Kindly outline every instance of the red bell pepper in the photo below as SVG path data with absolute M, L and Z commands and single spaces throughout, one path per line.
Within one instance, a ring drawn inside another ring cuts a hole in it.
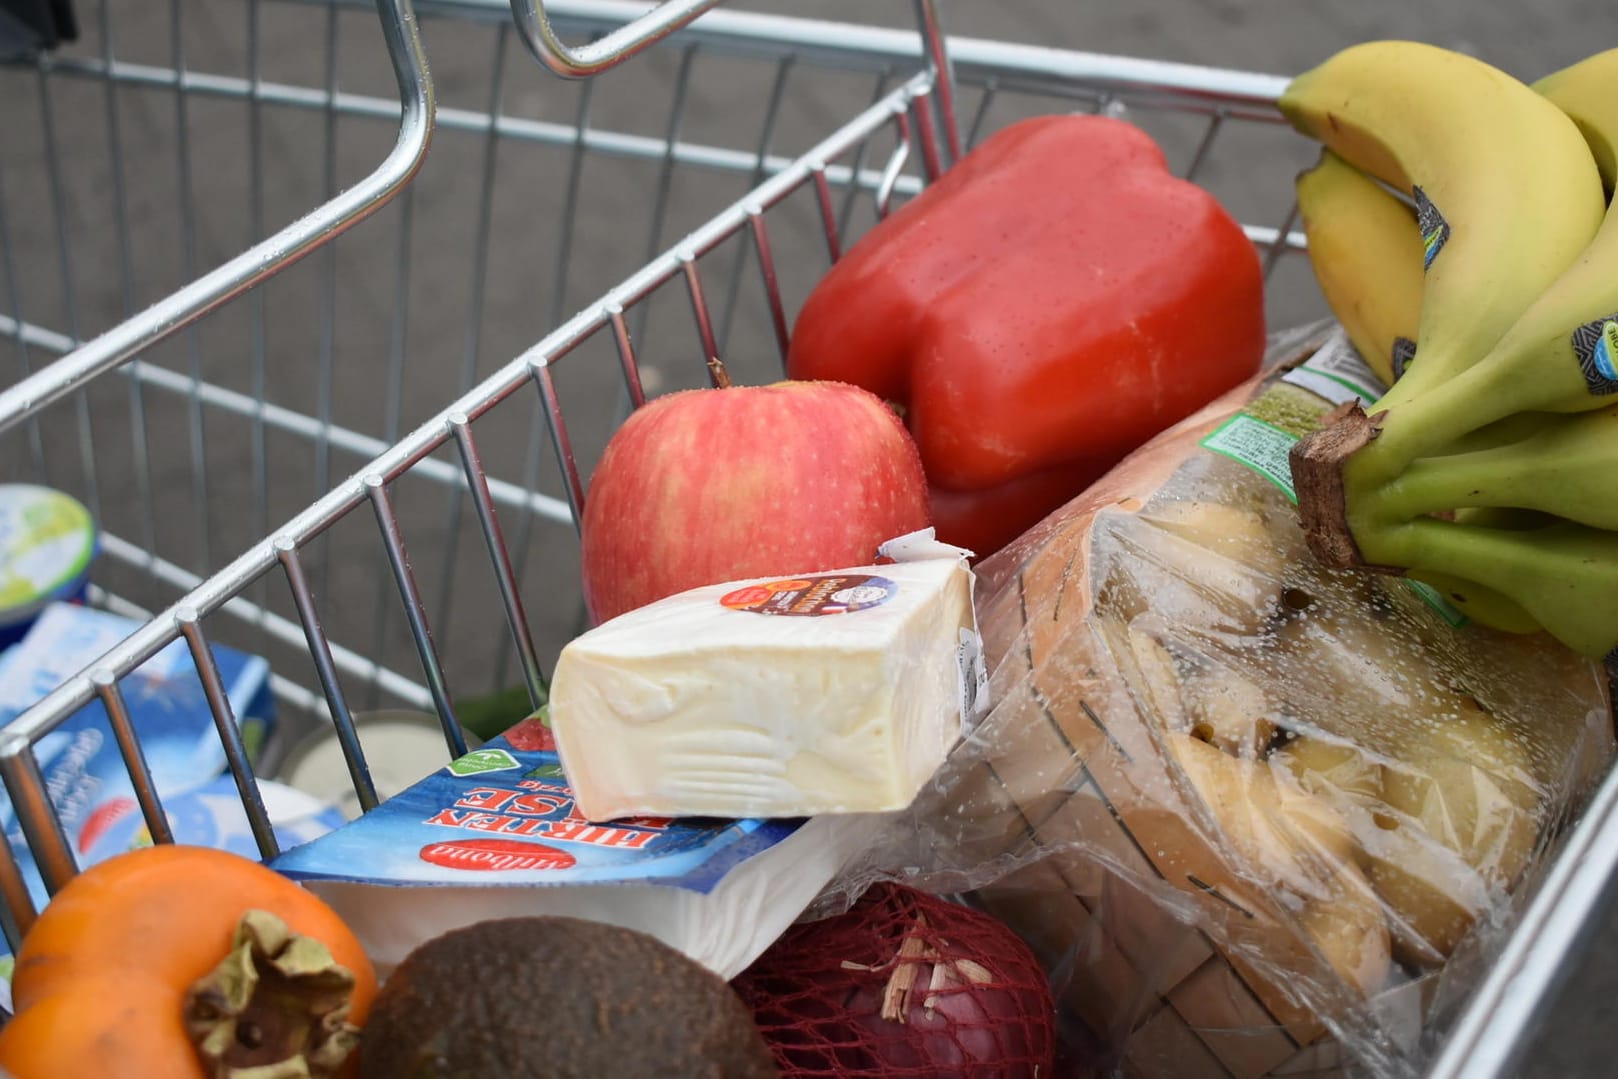
M 932 510 L 940 538 L 987 555 L 1081 492 L 1135 447 L 1257 371 L 1265 344 L 1262 274 L 1257 253 L 1240 226 L 1207 191 L 1172 174 L 1158 145 L 1137 126 L 1109 117 L 1064 114 L 1022 121 L 1000 131 L 860 239 L 815 287 L 796 320 L 787 363 L 791 378 L 840 380 L 866 387 L 899 407 L 918 446 L 933 491 Z

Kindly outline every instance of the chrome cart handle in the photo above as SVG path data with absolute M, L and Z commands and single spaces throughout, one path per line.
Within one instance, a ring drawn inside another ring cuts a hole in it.
M 666 0 L 618 29 L 591 43 L 571 49 L 557 37 L 546 12 L 544 0 L 509 0 L 520 35 L 533 55 L 552 72 L 564 78 L 586 78 L 612 68 L 689 23 L 718 4 L 720 0 Z
M 374 0 L 401 98 L 400 128 L 392 150 L 369 175 L 349 189 L 155 304 L 0 392 L 0 432 L 8 430 L 102 374 L 121 365 L 327 243 L 386 205 L 415 175 L 425 160 L 434 127 L 435 98 L 411 0 Z

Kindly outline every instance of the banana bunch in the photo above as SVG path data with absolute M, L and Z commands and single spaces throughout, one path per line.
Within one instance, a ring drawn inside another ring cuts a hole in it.
M 1618 165 L 1618 48 L 1599 54 L 1530 86 L 1474 58 L 1415 42 L 1381 41 L 1350 47 L 1293 81 L 1278 104 L 1295 128 L 1325 144 L 1321 163 L 1298 179 L 1298 198 L 1317 281 L 1352 342 L 1393 386 L 1371 414 L 1347 405 L 1292 452 L 1292 469 L 1309 548 L 1323 564 L 1410 575 L 1438 587 L 1474 619 L 1515 633 L 1544 629 L 1585 656 L 1600 657 L 1618 646 L 1618 206 L 1611 201 Z

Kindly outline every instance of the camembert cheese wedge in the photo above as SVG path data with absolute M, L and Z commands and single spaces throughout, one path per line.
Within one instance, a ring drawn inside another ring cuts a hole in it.
M 781 579 L 751 580 L 695 589 L 620 616 L 578 637 L 563 649 L 551 684 L 550 717 L 562 762 L 582 813 L 593 821 L 628 816 L 802 817 L 828 813 L 893 811 L 906 807 L 943 761 L 973 713 L 981 665 L 972 601 L 972 573 L 959 558 L 931 558 Z

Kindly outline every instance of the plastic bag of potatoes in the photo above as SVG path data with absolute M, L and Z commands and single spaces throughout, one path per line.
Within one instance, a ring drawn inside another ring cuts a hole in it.
M 1429 1059 L 1444 1017 L 1466 998 L 1531 883 L 1552 855 L 1559 826 L 1613 755 L 1613 721 L 1604 673 L 1543 635 L 1512 636 L 1464 624 L 1399 579 L 1320 569 L 1308 555 L 1290 496 L 1276 480 L 1273 449 L 1208 437 L 1244 411 L 1296 429 L 1332 406 L 1308 378 L 1280 379 L 1305 357 L 1320 366 L 1320 330 L 1275 343 L 1268 373 L 1155 439 L 1092 489 L 979 568 L 979 615 L 990 662 L 992 710 L 910 814 L 872 864 L 900 865 L 937 888 L 965 889 L 1037 947 L 1051 970 L 1064 1010 L 1101 1072 L 1133 1076 L 1412 1075 Z

